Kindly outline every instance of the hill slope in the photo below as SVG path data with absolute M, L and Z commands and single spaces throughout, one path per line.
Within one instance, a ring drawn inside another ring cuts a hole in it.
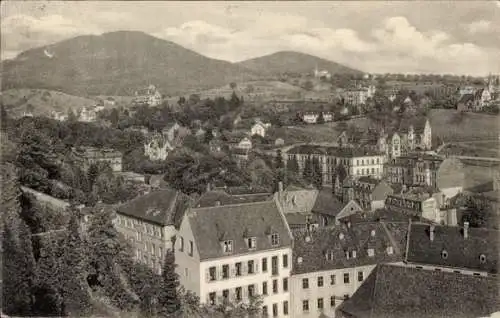
M 96 36 L 81 36 L 46 46 L 25 51 L 13 60 L 2 62 L 2 89 L 17 88 L 43 88 L 62 91 L 66 93 L 83 96 L 90 95 L 132 95 L 135 90 L 149 84 L 155 84 L 163 94 L 171 94 L 192 88 L 215 87 L 224 85 L 230 82 L 251 79 L 254 74 L 241 66 L 228 62 L 208 58 L 171 42 L 154 37 L 141 32 L 131 31 L 119 31 Z
M 350 74 L 355 73 L 361 73 L 361 72 L 334 62 L 303 53 L 287 51 L 283 51 L 237 63 L 237 64 L 260 74 L 270 74 L 275 75 L 285 73 L 303 73 L 312 72 L 316 67 L 320 70 L 326 70 L 332 73 L 346 73 Z

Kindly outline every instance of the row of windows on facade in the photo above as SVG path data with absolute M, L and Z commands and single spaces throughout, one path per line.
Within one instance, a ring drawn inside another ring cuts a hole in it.
M 407 199 L 403 199 L 391 197 L 389 197 L 386 202 L 390 204 L 391 205 L 418 210 L 422 209 L 421 208 L 421 202 L 417 202 L 412 200 Z
M 221 242 L 221 246 L 224 253 L 232 253 L 234 250 L 234 240 L 225 240 Z M 257 237 L 249 237 L 245 239 L 245 244 L 249 250 L 255 250 L 257 247 Z M 279 234 L 274 233 L 269 236 L 270 244 L 274 247 L 279 246 L 280 242 Z M 180 245 L 179 250 L 184 252 L 184 238 L 180 236 Z M 193 243 L 194 242 L 190 241 L 188 254 L 191 256 L 193 255 Z
M 324 276 L 318 276 L 316 280 L 317 284 L 317 287 L 321 287 L 325 286 Z M 303 278 L 302 281 L 302 288 L 305 289 L 309 289 L 310 287 L 310 282 L 309 278 Z M 350 273 L 344 273 L 343 276 L 343 283 L 346 284 L 350 284 Z M 358 282 L 362 282 L 364 279 L 364 272 L 362 271 L 358 271 L 357 276 L 357 278 Z M 336 275 L 332 274 L 331 276 L 330 274 L 330 285 L 336 285 L 337 283 Z
M 370 174 L 370 170 L 368 167 L 365 171 L 364 167 L 363 169 L 356 169 L 356 173 L 357 175 L 361 175 Z M 380 169 L 378 168 L 371 168 L 371 174 L 378 174 L 380 173 Z
M 208 269 L 207 274 L 207 281 L 214 281 L 221 280 L 242 276 L 246 274 L 255 274 L 259 272 L 259 262 L 254 260 L 249 260 L 245 262 L 238 262 L 231 266 L 229 264 L 225 264 L 221 266 L 213 266 Z M 271 256 L 271 275 L 279 275 L 279 256 Z M 268 272 L 268 258 L 266 257 L 261 259 L 261 272 L 264 273 Z M 288 255 L 285 253 L 282 257 L 282 268 L 288 268 Z
M 222 303 L 226 302 L 230 300 L 231 296 L 233 296 L 235 300 L 239 302 L 246 298 L 257 296 L 259 293 L 258 289 L 257 284 L 251 284 L 246 287 L 246 290 L 242 287 L 236 287 L 232 293 L 230 289 L 226 289 L 222 290 L 222 296 L 221 301 Z M 279 294 L 280 292 L 278 279 L 274 279 L 272 282 L 272 291 L 268 290 L 268 282 L 266 281 L 262 282 L 261 296 L 267 296 L 271 294 Z M 217 292 L 210 292 L 208 295 L 209 304 L 214 305 L 217 303 Z M 282 278 L 282 293 L 286 293 L 289 289 L 288 282 L 288 278 Z
M 283 301 L 283 306 L 282 304 L 283 310 L 282 308 L 283 315 L 287 316 L 289 312 L 289 308 L 288 301 Z M 279 314 L 278 309 L 278 304 L 276 303 L 275 302 L 272 306 L 272 317 L 278 317 Z M 267 306 L 263 306 L 262 309 L 262 316 L 265 317 L 269 317 L 270 315 L 269 311 Z
M 376 164 L 380 164 L 380 158 L 373 159 L 373 157 L 371 160 L 367 159 L 366 161 L 366 165 L 370 165 L 368 164 L 374 165 L 376 161 Z M 356 161 L 356 165 L 359 166 L 361 161 L 361 165 L 365 165 L 365 163 L 364 159 L 359 160 L 358 158 Z
M 349 299 L 349 296 L 350 295 L 346 294 L 342 297 L 332 296 L 330 298 L 330 307 L 333 308 L 339 303 L 336 301 L 343 301 Z M 309 312 L 311 308 L 310 307 L 310 301 L 307 299 L 302 301 L 302 308 L 303 312 Z M 324 309 L 324 298 L 318 298 L 316 304 L 317 302 L 317 310 L 320 311 Z
M 161 227 L 146 223 L 140 220 L 130 218 L 119 215 L 118 214 L 116 219 L 118 224 L 129 228 L 137 230 L 137 241 L 142 241 L 143 237 L 143 233 L 160 238 L 163 238 L 163 232 Z
M 330 165 L 337 165 L 342 164 L 346 166 L 350 166 L 351 164 L 350 160 L 348 159 L 340 158 L 336 158 L 326 157 L 326 160 L 322 160 L 323 156 L 318 156 L 320 157 L 316 157 L 320 160 L 320 164 L 323 161 Z M 378 158 L 366 159 L 366 163 L 364 159 L 356 159 L 356 166 L 371 165 L 379 164 L 382 162 L 381 161 L 380 157 L 376 157 Z M 298 158 L 302 164 L 311 156 L 308 155 L 299 155 Z M 293 160 L 293 155 L 289 155 L 289 160 Z M 317 156 L 313 156 L 311 157 L 315 157 Z M 354 161 L 353 164 L 354 166 Z

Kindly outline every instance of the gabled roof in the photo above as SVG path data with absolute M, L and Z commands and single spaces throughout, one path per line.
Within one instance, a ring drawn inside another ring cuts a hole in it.
M 499 283 L 498 278 L 482 277 L 445 272 L 422 270 L 414 268 L 383 264 L 376 267 L 350 299 L 346 300 L 338 307 L 337 311 L 350 318 L 398 318 L 402 317 L 409 318 L 446 318 L 459 317 L 468 318 L 486 316 L 500 310 Z
M 317 196 L 319 191 L 315 189 L 304 189 L 288 190 L 288 188 L 292 188 L 294 186 L 289 186 L 286 190 L 278 194 L 279 202 L 285 214 L 289 213 L 304 212 L 311 212 L 316 201 Z
M 163 190 L 155 191 L 136 198 L 118 207 L 117 213 L 123 214 L 129 216 L 149 222 L 164 226 L 171 225 L 178 227 L 187 208 L 189 203 L 189 198 L 181 192 L 171 189 L 165 189 Z
M 329 227 L 322 227 L 314 229 L 310 231 L 298 230 L 293 232 L 294 237 L 293 256 L 293 273 L 298 274 L 368 265 L 389 262 L 393 262 L 402 260 L 402 256 L 403 246 L 399 246 L 399 241 L 391 236 L 390 229 L 381 223 L 371 222 L 353 224 L 350 228 L 345 225 L 340 225 L 333 228 Z M 347 258 L 346 252 L 352 252 L 356 250 L 356 257 L 351 257 Z M 390 246 L 393 246 L 393 254 L 389 255 L 386 248 Z M 368 256 L 368 249 L 374 249 L 374 256 Z
M 414 116 L 416 117 L 403 118 L 400 123 L 399 127 L 399 131 L 406 132 L 409 130 L 410 126 L 413 126 L 414 132 L 417 133 L 422 133 L 424 130 L 426 122 L 428 119 L 426 117 L 422 116 Z
M 461 268 L 492 273 L 498 273 L 499 246 L 498 241 L 500 231 L 483 228 L 468 228 L 468 237 L 464 238 L 464 229 L 460 227 L 434 226 L 434 238 L 432 242 L 430 239 L 430 226 L 423 224 L 412 224 L 410 229 L 407 262 Z M 481 254 L 485 256 L 484 263 L 481 259 Z M 443 257 L 443 251 L 446 251 L 447 257 Z
M 346 204 L 342 203 L 334 194 L 333 196 L 331 189 L 322 189 L 318 194 L 315 201 L 314 205 L 311 211 L 314 213 L 326 214 L 334 216 L 338 214 L 345 206 Z
M 201 260 L 213 259 L 228 256 L 223 251 L 221 244 L 221 239 L 229 240 L 233 240 L 233 252 L 229 255 L 245 254 L 251 252 L 257 252 L 287 247 L 291 246 L 292 240 L 287 224 L 278 207 L 274 199 L 269 201 L 201 208 L 192 208 L 186 216 L 190 224 Z M 245 231 L 250 231 L 253 237 L 256 237 L 256 249 L 250 252 L 245 242 Z M 279 246 L 272 246 L 269 235 L 275 233 L 279 235 Z

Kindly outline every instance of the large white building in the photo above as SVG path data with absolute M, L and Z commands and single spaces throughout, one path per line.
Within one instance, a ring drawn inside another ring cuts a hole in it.
M 328 317 L 335 317 L 335 310 L 343 301 L 350 298 L 370 274 L 377 264 L 386 263 L 401 263 L 404 250 L 400 243 L 400 237 L 395 237 L 393 233 L 404 233 L 404 229 L 408 225 L 401 225 L 367 222 L 354 225 L 344 224 L 328 228 L 319 228 L 309 231 L 294 231 L 293 268 L 290 287 L 292 317 L 319 317 L 322 313 Z
M 233 302 L 248 302 L 251 296 L 263 295 L 263 315 L 275 317 L 284 317 L 290 315 L 290 274 L 292 263 L 292 235 L 280 208 L 274 199 L 249 203 L 221 205 L 220 201 L 214 202 L 214 206 L 207 206 L 189 209 L 184 216 L 176 241 L 175 251 L 178 274 L 182 285 L 200 297 L 200 302 L 206 304 L 219 304 L 227 300 Z

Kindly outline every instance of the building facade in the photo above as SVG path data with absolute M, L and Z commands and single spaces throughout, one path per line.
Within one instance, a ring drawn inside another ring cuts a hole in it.
M 109 164 L 111 168 L 114 172 L 122 172 L 122 153 L 116 150 L 108 148 L 83 147 L 79 148 L 73 148 L 73 157 L 76 162 L 86 171 L 92 164 L 105 163 Z
M 292 263 L 292 236 L 289 228 L 277 202 L 274 198 L 272 201 L 223 205 L 211 207 L 191 208 L 184 217 L 180 227 L 175 249 L 178 274 L 182 285 L 200 297 L 200 302 L 204 304 L 221 304 L 226 301 L 249 302 L 251 297 L 259 295 L 263 297 L 263 315 L 278 317 L 290 316 L 290 274 Z
M 162 102 L 162 96 L 161 94 L 154 85 L 149 85 L 146 89 L 142 89 L 135 92 L 135 97 L 133 101 L 135 105 L 140 106 L 157 106 L 161 104 Z
M 144 144 L 144 153 L 150 160 L 155 161 L 165 160 L 168 154 L 173 148 L 168 140 L 165 135 L 159 134 L 153 134 L 148 137 Z

